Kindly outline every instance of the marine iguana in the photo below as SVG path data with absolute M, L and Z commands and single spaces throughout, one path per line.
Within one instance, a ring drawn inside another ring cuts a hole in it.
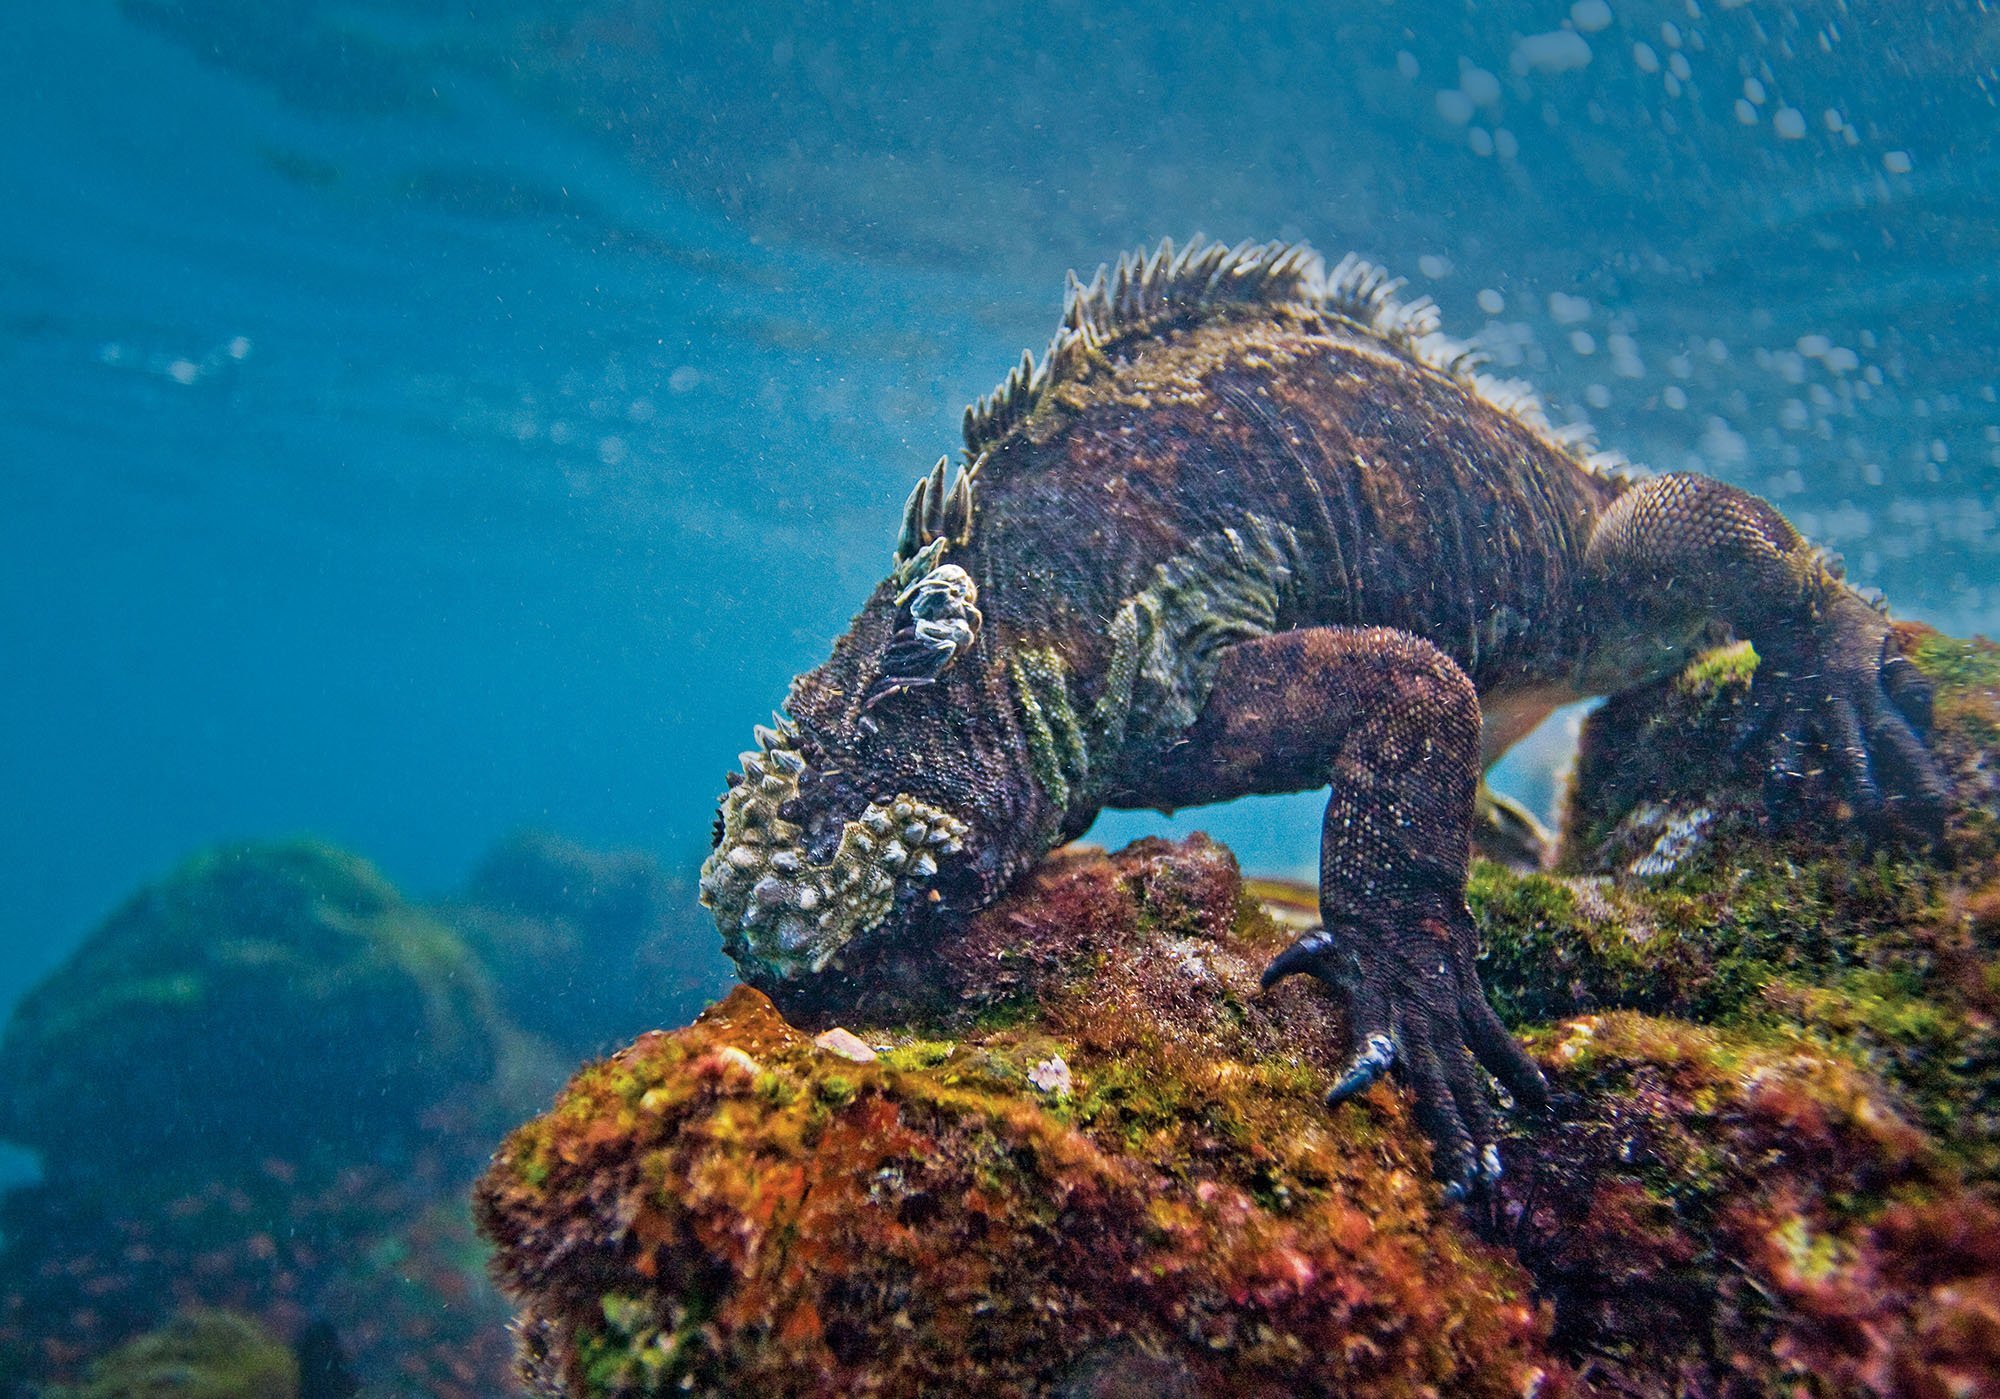
M 823 665 L 793 681 L 786 708 L 730 777 L 700 888 L 743 975 L 781 1001 L 834 977 L 855 949 L 915 948 L 996 897 L 1041 855 L 1082 833 L 1103 807 L 1178 807 L 1331 785 L 1323 828 L 1319 928 L 1302 935 L 1264 974 L 1311 973 L 1346 998 L 1352 1057 L 1327 1098 L 1338 1104 L 1396 1067 L 1454 1197 L 1498 1176 L 1497 1126 L 1474 1061 L 1529 1108 L 1545 1100 L 1543 1079 L 1486 1002 L 1464 893 L 1481 771 L 1561 701 L 1622 690 L 1674 672 L 1720 626 L 1755 643 L 1757 728 L 1774 800 L 1828 771 L 1864 826 L 1925 834 L 1941 829 L 1947 789 L 1924 743 L 1929 694 L 1914 667 L 1888 650 L 1889 621 L 1763 500 L 1697 474 L 1636 476 L 1551 428 L 1532 393 L 1485 377 L 1473 352 L 1441 335 L 1429 301 L 1398 302 L 1400 283 L 1353 256 L 1331 269 L 1305 245 L 1195 243 L 1129 254 L 1085 286 L 1070 274 L 1061 323 L 1043 360 L 1026 355 L 997 391 L 965 412 L 963 461 L 950 479 L 942 459 L 910 494 L 890 569 Z

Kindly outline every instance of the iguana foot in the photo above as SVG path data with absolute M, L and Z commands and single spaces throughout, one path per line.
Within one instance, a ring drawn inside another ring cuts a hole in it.
M 1912 662 L 1894 652 L 1886 623 L 1859 599 L 1841 599 L 1822 622 L 1815 644 L 1799 647 L 1772 646 L 1761 658 L 1752 686 L 1750 719 L 1734 745 L 1738 753 L 1764 749 L 1766 804 L 1780 821 L 1797 810 L 1802 791 L 1815 770 L 1826 770 L 1870 839 L 1911 839 L 1933 845 L 1942 839 L 1949 807 L 1949 786 L 1926 745 L 1931 715 L 1931 687 Z
M 1326 1097 L 1330 1107 L 1346 1101 L 1394 1070 L 1413 1094 L 1418 1123 L 1433 1144 L 1435 1168 L 1449 1199 L 1466 1199 L 1500 1177 L 1499 1125 L 1476 1066 L 1483 1065 L 1506 1089 L 1517 1108 L 1536 1110 L 1547 1104 L 1548 1089 L 1542 1075 L 1494 1013 L 1486 999 L 1471 957 L 1477 941 L 1468 915 L 1451 921 L 1428 917 L 1395 929 L 1310 930 L 1274 959 L 1262 975 L 1266 988 L 1288 975 L 1307 973 L 1332 987 L 1347 1000 L 1350 1059 Z

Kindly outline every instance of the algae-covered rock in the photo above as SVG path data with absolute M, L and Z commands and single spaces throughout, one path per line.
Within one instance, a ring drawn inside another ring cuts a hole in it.
M 484 971 L 449 926 L 403 898 L 361 859 L 302 841 L 223 847 L 197 856 L 126 903 L 18 1007 L 0 1045 L 0 1115 L 5 1135 L 41 1152 L 44 1179 L 0 1196 L 0 1393 L 13 1382 L 79 1382 L 99 1359 L 93 1394 L 123 1392 L 109 1353 L 182 1313 L 229 1309 L 285 1337 L 324 1335 L 321 1357 L 350 1356 L 372 1399 L 483 1399 L 505 1383 L 504 1308 L 489 1284 L 463 1198 L 499 1130 L 500 1114 L 517 1120 L 528 1040 L 497 1013 Z
M 1732 757 L 1755 655 L 1728 650 L 1588 721 L 1560 873 L 1519 874 L 1481 863 L 1469 895 L 1485 941 L 1482 976 L 1557 1090 L 1548 1115 L 1517 1121 L 1501 1186 L 1468 1209 L 1443 1205 L 1400 1090 L 1385 1085 L 1338 1112 L 1320 1104 L 1345 1042 L 1332 1000 L 1310 983 L 1257 992 L 1257 969 L 1286 939 L 1206 841 L 1061 856 L 922 958 L 856 963 L 781 1008 L 741 989 L 684 1032 L 652 1035 L 578 1075 L 552 1111 L 509 1138 L 477 1193 L 480 1220 L 524 1317 L 522 1371 L 541 1394 L 601 1397 L 674 1393 L 1243 1394 L 1974 1395 L 2000 1388 L 2000 650 L 1902 628 L 1898 642 L 1936 686 L 1931 738 L 1958 798 L 1941 849 L 1855 835 L 1840 796 L 1809 772 L 1773 821 L 1753 762 Z
M 295 1353 L 248 1316 L 213 1310 L 187 1313 L 157 1331 L 135 1338 L 92 1365 L 80 1385 L 55 1390 L 50 1399 L 300 1399 L 300 1367 Z
M 1643 876 L 1666 874 L 1709 841 L 1773 825 L 1770 803 L 1779 802 L 1778 822 L 1796 845 L 1848 852 L 1857 835 L 1851 812 L 1831 774 L 1808 755 L 1796 780 L 1773 789 L 1752 740 L 1759 713 L 1749 700 L 1759 658 L 1747 642 L 1703 654 L 1678 675 L 1612 698 L 1590 716 L 1584 728 L 1564 823 L 1561 866 L 1571 872 Z M 1950 852 L 1976 859 L 1991 858 L 2000 846 L 2000 766 L 1993 758 L 2000 741 L 2000 649 L 1984 639 L 1960 640 L 1908 622 L 1895 626 L 1890 640 L 1935 686 L 1928 743 L 1959 798 L 1947 841 Z
M 462 896 L 436 910 L 459 933 L 492 975 L 502 1008 L 515 1023 L 567 1051 L 569 1063 L 623 1042 L 645 1028 L 684 1023 L 730 984 L 729 965 L 715 939 L 713 921 L 698 904 L 691 881 L 670 875 L 654 857 L 640 852 L 597 852 L 547 833 L 527 832 L 508 838 L 481 860 Z
M 148 1175 L 271 1156 L 297 1159 L 360 1140 L 379 1152 L 419 1140 L 424 1111 L 465 1085 L 486 1083 L 501 1055 L 504 1035 L 482 970 L 448 927 L 407 903 L 364 861 L 322 844 L 297 842 L 224 846 L 196 856 L 116 910 L 58 970 L 21 1000 L 0 1042 L 0 1136 L 37 1150 L 50 1181 L 113 1177 L 142 1165 Z
M 1482 865 L 1470 893 L 1486 947 L 1481 974 L 1506 1015 L 1522 1024 L 1559 1094 L 1554 1119 L 1518 1135 L 1488 1235 L 1513 1245 L 1556 1310 L 1558 1347 L 1587 1362 L 1582 1378 L 1613 1393 L 1788 1393 L 1947 1395 L 2000 1392 L 2000 1251 L 1991 1232 L 2000 1166 L 2000 869 L 1994 833 L 2000 809 L 2000 648 L 1903 628 L 1898 642 L 1936 686 L 1931 738 L 1958 798 L 1941 849 L 1927 851 L 1857 835 L 1839 794 L 1808 769 L 1781 823 L 1769 819 L 1760 774 L 1728 754 L 1743 728 L 1754 653 L 1739 647 L 1699 659 L 1684 675 L 1605 706 L 1587 721 L 1564 842 L 1563 875 L 1519 875 Z
M 1112 859 L 1085 854 L 1053 862 L 966 931 L 920 1016 L 847 1025 L 852 1039 L 795 1028 L 758 991 L 739 989 L 685 1031 L 651 1035 L 578 1075 L 552 1111 L 507 1140 L 477 1195 L 502 1279 L 524 1303 L 529 1372 L 546 1391 L 579 1395 L 872 1393 L 877 1394 L 1175 1393 L 1522 1394 L 1550 1373 L 1544 1316 L 1515 1265 L 1470 1235 L 1431 1185 L 1425 1154 L 1397 1096 L 1382 1088 L 1355 1112 L 1328 1114 L 1319 1100 L 1341 1052 L 1327 1000 L 1303 985 L 1257 995 L 1257 972 L 1287 937 L 1245 901 L 1227 852 L 1198 838 L 1182 847 L 1147 841 Z

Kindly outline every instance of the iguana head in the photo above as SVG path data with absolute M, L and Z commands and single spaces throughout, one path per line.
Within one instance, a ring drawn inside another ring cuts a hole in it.
M 769 991 L 811 980 L 855 951 L 921 936 L 934 921 L 986 904 L 1035 855 L 1048 826 L 1026 765 L 1002 665 L 996 661 L 973 577 L 946 559 L 943 538 L 899 555 L 896 569 L 875 591 L 825 664 L 794 681 L 783 718 L 756 731 L 757 749 L 744 754 L 720 805 L 713 850 L 701 871 L 701 897 L 716 915 L 725 945 L 747 980 Z

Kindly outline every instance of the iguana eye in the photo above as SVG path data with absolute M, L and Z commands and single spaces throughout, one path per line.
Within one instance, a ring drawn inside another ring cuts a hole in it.
M 897 693 L 934 684 L 939 676 L 975 644 L 983 619 L 977 605 L 978 588 L 966 571 L 953 563 L 936 566 L 906 589 L 894 600 L 901 611 L 898 627 L 881 659 L 881 672 L 870 687 L 862 707 L 864 712 Z

